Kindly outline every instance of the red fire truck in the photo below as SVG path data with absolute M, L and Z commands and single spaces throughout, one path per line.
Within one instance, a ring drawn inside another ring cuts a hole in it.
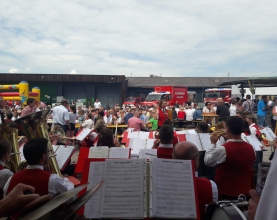
M 210 89 L 206 89 L 204 92 L 204 103 L 209 102 L 214 103 L 216 102 L 218 98 L 222 98 L 225 103 L 231 103 L 231 89 L 227 88 L 212 88 Z
M 148 106 L 150 107 L 154 105 L 154 104 L 158 104 L 161 99 L 167 101 L 167 105 L 172 106 L 178 101 L 178 104 L 182 104 L 188 101 L 188 94 L 187 87 L 177 86 L 155 86 L 154 88 L 154 92 L 150 92 L 143 103 L 143 106 Z

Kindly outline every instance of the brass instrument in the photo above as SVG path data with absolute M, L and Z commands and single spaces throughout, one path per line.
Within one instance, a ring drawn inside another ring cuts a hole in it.
M 49 164 L 45 166 L 45 169 L 50 172 L 57 174 L 61 177 L 62 176 L 56 159 L 56 155 L 54 153 L 47 130 L 46 121 L 47 116 L 52 112 L 49 110 L 44 110 L 38 112 L 27 115 L 21 118 L 14 121 L 11 125 L 24 133 L 28 140 L 35 138 L 45 138 L 49 140 L 48 142 L 49 158 Z M 19 168 L 24 168 L 27 163 L 26 163 Z
M 18 140 L 18 130 L 13 128 L 10 128 L 9 125 L 1 124 L 0 127 L 0 139 L 10 141 L 12 145 L 12 153 L 10 159 L 7 164 L 4 165 L 14 173 L 15 173 L 20 170 L 19 169 L 20 164 L 21 164 L 19 147 Z
M 269 144 L 270 146 L 274 144 L 274 140 L 268 140 L 270 139 L 266 138 L 266 134 L 265 133 L 261 133 L 258 137 L 259 140 L 262 141 L 267 141 L 268 142 L 268 146 Z
M 67 139 L 66 135 L 64 131 L 59 125 L 56 125 L 52 127 L 51 132 L 52 135 L 57 135 L 58 137 L 58 142 L 65 144 L 66 144 L 66 139 Z
M 213 133 L 214 136 L 218 138 L 219 138 L 225 134 L 226 134 L 226 129 L 218 129 L 220 130 L 215 130 Z

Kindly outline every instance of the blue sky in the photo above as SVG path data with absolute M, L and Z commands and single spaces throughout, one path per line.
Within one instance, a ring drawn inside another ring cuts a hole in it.
M 229 1 L 215 0 L 207 1 L 175 0 L 170 1 L 166 0 L 137 1 L 133 0 L 96 1 L 30 0 L 1 0 L 0 5 L 0 73 L 31 73 L 76 74 L 105 74 L 133 76 L 148 76 L 152 74 L 166 76 L 227 76 L 229 71 L 230 76 L 277 76 L 277 22 L 276 15 L 277 1 L 235 0 Z

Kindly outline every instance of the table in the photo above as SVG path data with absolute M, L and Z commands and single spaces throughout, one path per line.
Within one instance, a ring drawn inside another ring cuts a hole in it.
M 114 125 L 107 125 L 107 128 L 117 128 L 115 127 L 120 128 L 128 128 L 128 125 L 116 125 L 118 126 Z
M 210 119 L 212 120 L 212 126 L 216 126 L 214 125 L 218 124 L 218 115 L 214 113 L 204 113 L 202 114 L 203 118 L 204 123 L 205 122 Z

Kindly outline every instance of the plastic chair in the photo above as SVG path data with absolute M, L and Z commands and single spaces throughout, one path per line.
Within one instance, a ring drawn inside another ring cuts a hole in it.
M 229 197 L 236 197 L 236 198 L 241 194 L 247 195 L 249 191 L 249 190 L 254 188 L 254 169 L 249 171 L 231 172 L 227 173 L 223 173 L 219 181 L 218 186 L 218 193 L 219 199 L 223 197 L 223 195 L 225 195 Z

